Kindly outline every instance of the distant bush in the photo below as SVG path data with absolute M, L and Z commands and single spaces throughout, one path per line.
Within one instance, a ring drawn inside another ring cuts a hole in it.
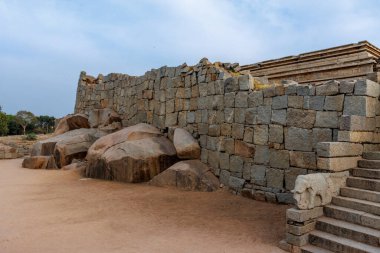
M 25 140 L 37 140 L 37 135 L 34 133 L 28 133 L 25 137 L 24 136 Z

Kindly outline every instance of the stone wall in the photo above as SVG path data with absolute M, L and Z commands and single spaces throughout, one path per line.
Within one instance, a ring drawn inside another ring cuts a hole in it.
M 152 124 L 170 135 L 175 127 L 185 128 L 198 139 L 202 149 L 201 160 L 210 165 L 223 184 L 229 187 L 231 191 L 256 199 L 284 203 L 293 203 L 291 190 L 298 175 L 318 172 L 341 171 L 354 167 L 363 150 L 379 150 L 380 136 L 377 132 L 380 127 L 380 113 L 378 100 L 379 94 L 379 85 L 369 80 L 349 81 L 329 81 L 320 85 L 302 85 L 289 81 L 277 86 L 271 86 L 243 71 L 239 73 L 240 67 L 236 64 L 212 64 L 203 58 L 200 63 L 194 66 L 164 67 L 146 72 L 143 76 L 137 77 L 121 74 L 100 75 L 96 78 L 81 73 L 78 86 L 75 112 L 88 114 L 92 109 L 110 107 L 123 117 L 123 127 L 142 122 Z M 337 145 L 325 144 L 319 142 L 338 142 Z

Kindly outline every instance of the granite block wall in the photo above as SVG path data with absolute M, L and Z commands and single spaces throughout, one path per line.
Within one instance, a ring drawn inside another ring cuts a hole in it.
M 196 66 L 163 67 L 146 72 L 143 76 L 136 77 L 123 74 L 100 75 L 96 78 L 82 72 L 79 79 L 75 109 L 75 113 L 89 113 L 92 109 L 110 107 L 123 117 L 123 127 L 142 122 L 152 124 L 170 135 L 175 127 L 185 128 L 197 138 L 202 149 L 201 160 L 211 166 L 223 185 L 228 186 L 231 191 L 251 198 L 273 202 L 293 203 L 291 191 L 297 175 L 310 173 L 347 170 L 354 166 L 364 150 L 380 150 L 380 133 L 379 84 L 369 80 L 333 81 L 310 85 L 301 85 L 291 81 L 285 81 L 281 84 L 271 85 L 260 79 L 253 77 L 248 72 L 240 71 L 239 64 L 211 64 L 207 59 L 202 59 Z M 354 147 L 356 152 L 348 152 Z

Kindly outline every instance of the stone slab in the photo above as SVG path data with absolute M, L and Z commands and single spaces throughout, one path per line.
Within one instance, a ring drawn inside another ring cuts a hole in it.
M 344 171 L 357 167 L 357 165 L 358 161 L 362 158 L 358 157 L 333 157 L 327 158 L 319 157 L 317 160 L 317 168 L 319 169 L 333 171 L 335 172 Z

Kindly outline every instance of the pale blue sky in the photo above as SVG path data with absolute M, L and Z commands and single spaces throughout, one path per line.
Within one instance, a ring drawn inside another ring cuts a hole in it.
M 29 110 L 38 115 L 48 114 L 60 117 L 73 112 L 77 82 L 81 69 L 92 75 L 115 72 L 139 75 L 152 68 L 157 68 L 163 65 L 176 66 L 184 63 L 195 64 L 204 56 L 212 61 L 237 62 L 244 64 L 275 58 L 366 40 L 380 47 L 380 0 L 336 0 L 332 1 L 294 0 L 150 0 L 112 0 L 106 1 L 86 0 L 13 0 L 0 0 L 0 104 L 5 112 L 14 114 L 19 110 Z

